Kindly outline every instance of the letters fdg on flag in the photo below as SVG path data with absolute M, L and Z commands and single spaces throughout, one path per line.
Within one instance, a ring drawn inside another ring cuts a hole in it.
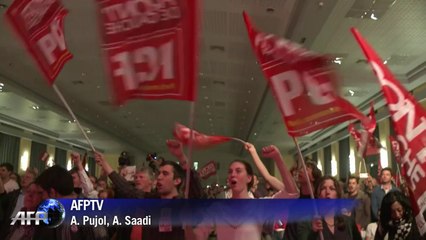
M 289 135 L 294 137 L 302 136 L 321 129 L 352 119 L 357 119 L 362 121 L 365 126 L 370 120 L 347 101 L 339 96 L 336 86 L 336 75 L 332 68 L 328 57 L 305 50 L 300 46 L 285 39 L 281 39 L 271 34 L 267 34 L 256 30 L 252 25 L 247 14 L 243 13 L 251 44 L 263 71 L 268 80 L 288 130 Z
M 64 18 L 68 12 L 59 1 L 55 0 L 36 1 L 26 0 L 15 0 L 8 9 L 5 16 L 19 37 L 24 43 L 27 49 L 32 56 L 50 84 L 52 84 L 67 61 L 71 59 L 72 55 L 67 49 L 64 36 Z
M 426 223 L 425 219 L 426 213 L 426 112 L 408 91 L 400 84 L 373 49 L 362 37 L 357 30 L 353 28 L 351 30 L 362 49 L 374 71 L 385 97 L 394 127 L 397 134 L 396 138 L 399 142 L 401 146 L 401 166 L 405 173 L 403 174 L 410 190 L 411 199 L 413 206 L 413 210 L 418 228 L 421 234 L 426 234 Z
M 97 0 L 101 33 L 103 41 L 102 46 L 105 52 L 107 72 L 112 81 L 112 88 L 114 92 L 116 103 L 120 104 L 131 98 L 160 99 L 172 99 L 193 101 L 195 97 L 196 83 L 198 64 L 198 30 L 199 18 L 198 0 L 164 1 L 99 0 Z

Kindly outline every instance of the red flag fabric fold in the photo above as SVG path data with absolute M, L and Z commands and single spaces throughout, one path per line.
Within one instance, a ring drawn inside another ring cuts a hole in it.
M 426 234 L 426 222 L 425 218 L 426 206 L 426 112 L 423 108 L 405 88 L 400 84 L 373 49 L 354 27 L 351 30 L 373 69 L 376 76 L 381 86 L 382 91 L 384 94 L 398 140 L 404 150 L 401 159 L 401 164 L 404 168 L 405 174 L 405 179 L 411 192 L 413 210 L 418 228 L 421 234 Z
M 63 7 L 60 1 L 55 0 L 45 1 L 19 0 L 15 0 L 7 10 L 5 16 L 21 40 L 23 41 L 26 48 L 36 62 L 39 68 L 43 73 L 50 84 L 53 84 L 66 62 L 70 60 L 74 56 L 67 50 L 64 34 L 64 18 L 69 11 Z
M 331 66 L 331 61 L 327 56 L 307 51 L 297 44 L 284 39 L 279 38 L 271 34 L 262 33 L 253 27 L 247 14 L 243 12 L 244 18 L 250 41 L 264 74 L 267 78 L 288 130 L 289 135 L 294 137 L 302 136 L 321 129 L 352 119 L 360 119 L 365 125 L 369 122 L 368 118 L 361 113 L 352 105 L 347 101 L 339 96 L 337 88 L 336 75 Z
M 194 148 L 205 148 L 213 146 L 222 143 L 230 141 L 233 138 L 222 136 L 211 136 L 200 133 L 194 130 L 193 131 L 193 138 L 192 143 Z M 187 145 L 189 144 L 191 132 L 191 129 L 181 124 L 177 123 L 175 124 L 174 135 L 175 137 L 184 144 Z
M 117 0 L 111 1 L 97 0 L 101 34 L 103 42 L 102 47 L 105 51 L 107 72 L 111 79 L 116 103 L 121 104 L 130 99 L 140 98 L 147 99 L 170 99 L 194 101 L 197 87 L 198 67 L 198 60 L 199 0 L 167 1 L 147 1 Z

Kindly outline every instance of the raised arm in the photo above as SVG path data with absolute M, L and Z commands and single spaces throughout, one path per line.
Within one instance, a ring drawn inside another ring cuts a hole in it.
M 75 152 L 71 154 L 71 156 L 72 160 L 77 167 L 78 169 L 78 174 L 80 178 L 80 180 L 82 184 L 83 193 L 85 197 L 92 198 L 97 198 L 98 196 L 98 192 L 94 189 L 93 185 L 84 169 L 82 162 L 80 158 L 80 154 Z
M 245 148 L 250 154 L 256 166 L 260 173 L 269 184 L 275 189 L 279 191 L 284 189 L 284 184 L 280 180 L 275 177 L 271 175 L 261 160 L 258 154 L 257 153 L 256 149 L 253 144 L 246 142 L 245 147 Z
M 95 155 L 95 159 L 98 165 L 103 169 L 106 174 L 111 180 L 116 187 L 116 190 L 122 193 L 123 197 L 132 198 L 142 198 L 146 197 L 144 192 L 137 189 L 130 183 L 119 174 L 113 170 L 109 163 L 105 160 L 102 154 L 96 152 Z
M 187 162 L 187 158 L 183 151 L 182 145 L 179 141 L 172 139 L 168 139 L 167 141 L 166 139 L 166 143 L 170 153 L 178 159 L 180 164 L 184 170 L 186 170 L 188 166 Z
M 299 190 L 293 177 L 289 170 L 285 164 L 281 154 L 279 150 L 276 146 L 272 145 L 265 147 L 262 150 L 263 156 L 267 158 L 272 158 L 277 166 L 285 186 L 286 191 L 290 194 L 299 194 Z

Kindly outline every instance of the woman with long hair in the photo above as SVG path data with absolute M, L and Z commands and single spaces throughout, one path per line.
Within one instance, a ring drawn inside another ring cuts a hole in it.
M 415 221 L 412 212 L 412 208 L 409 200 L 402 192 L 398 191 L 392 191 L 385 195 L 382 201 L 380 211 L 380 219 L 374 240 L 379 240 L 384 239 L 387 234 L 389 240 L 422 239 L 420 235 Z
M 319 218 L 314 218 L 311 222 L 299 224 L 298 229 L 298 239 L 305 240 L 320 239 L 320 230 L 322 233 L 325 240 L 333 239 L 346 240 L 352 239 L 357 240 L 361 240 L 361 236 L 355 223 L 352 219 L 342 214 L 338 213 L 336 208 L 329 207 L 325 213 Z M 315 189 L 315 196 L 319 199 L 336 199 L 343 198 L 343 192 L 338 180 L 330 176 L 325 176 L 320 179 L 316 188 Z

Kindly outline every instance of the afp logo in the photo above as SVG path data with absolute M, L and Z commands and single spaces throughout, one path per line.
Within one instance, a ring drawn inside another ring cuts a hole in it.
M 16 216 L 12 220 L 11 225 L 15 225 L 19 220 L 22 225 L 34 225 L 43 225 L 52 228 L 54 228 L 58 226 L 64 221 L 65 217 L 65 210 L 62 204 L 58 200 L 54 199 L 46 199 L 38 206 L 37 211 L 19 211 Z
M 47 220 L 47 216 L 48 217 L 46 212 L 42 212 L 36 211 L 38 212 L 30 211 L 19 211 L 13 219 L 12 217 L 12 220 L 11 225 L 15 225 L 17 221 L 20 221 L 22 226 L 28 225 L 32 225 L 32 222 L 36 223 L 34 224 L 36 225 L 40 225 L 40 221 L 44 221 Z

